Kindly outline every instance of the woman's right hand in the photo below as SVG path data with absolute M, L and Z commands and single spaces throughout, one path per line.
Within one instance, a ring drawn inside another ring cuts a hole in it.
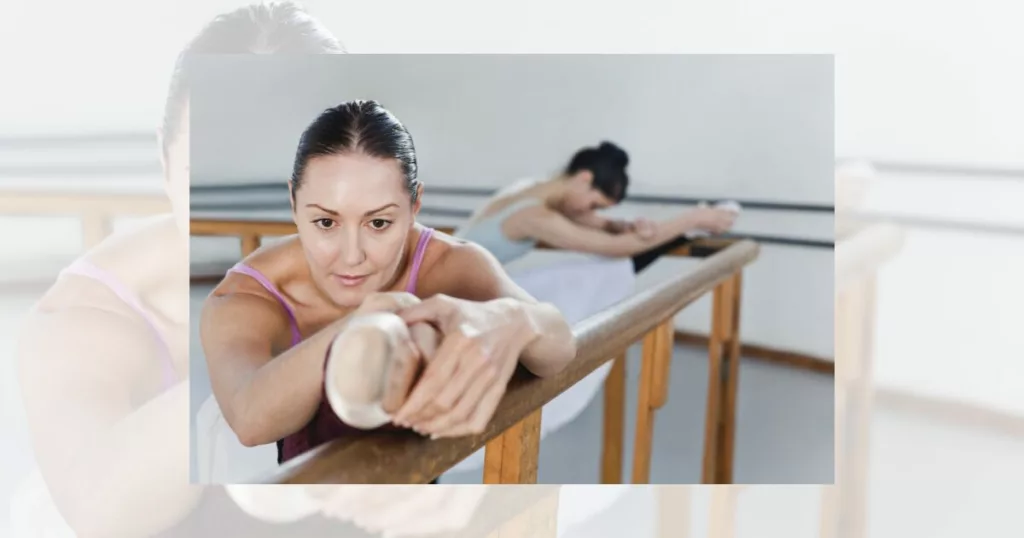
M 716 234 L 721 234 L 731 229 L 737 216 L 735 212 L 725 209 L 706 207 L 701 207 L 691 211 L 691 213 L 698 228 Z

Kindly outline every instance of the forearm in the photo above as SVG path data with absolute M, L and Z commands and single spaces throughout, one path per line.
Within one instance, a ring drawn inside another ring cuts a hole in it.
M 632 231 L 632 224 L 630 220 L 611 219 L 592 212 L 570 218 L 577 224 L 602 231 L 614 235 L 625 233 Z
M 176 524 L 192 511 L 203 488 L 189 484 L 189 388 L 186 380 L 135 410 L 105 431 L 97 431 L 87 440 L 67 439 L 72 457 L 62 464 L 42 465 L 44 477 L 63 517 L 81 538 L 98 537 L 141 536 L 154 534 Z
M 236 420 L 232 427 L 242 443 L 247 446 L 255 446 L 275 442 L 301 429 L 313 418 L 320 403 L 322 394 L 324 363 L 329 344 L 342 329 L 346 319 L 332 324 L 271 360 L 240 384 L 233 397 Z
M 556 374 L 563 370 L 576 355 L 576 346 L 572 328 L 555 306 L 549 303 L 520 303 L 520 307 L 525 320 L 526 329 L 523 334 L 530 340 L 520 357 L 520 362 L 534 374 L 543 377 Z
M 689 211 L 660 223 L 658 227 L 659 232 L 658 237 L 658 244 L 660 244 L 692 231 L 697 230 L 701 228 L 700 224 L 693 211 Z
M 603 227 L 604 231 L 616 235 L 630 233 L 633 231 L 633 226 L 632 221 L 616 219 L 605 219 Z
M 659 222 L 651 236 L 643 237 L 634 233 L 628 233 L 610 238 L 606 255 L 617 256 L 633 256 L 676 239 L 690 231 L 699 228 L 699 223 L 692 213 L 686 213 L 674 218 Z

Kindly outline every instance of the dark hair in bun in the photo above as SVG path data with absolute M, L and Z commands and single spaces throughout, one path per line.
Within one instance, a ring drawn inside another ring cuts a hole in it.
M 581 149 L 573 156 L 565 170 L 566 175 L 570 175 L 583 170 L 589 170 L 593 175 L 593 186 L 615 202 L 621 202 L 625 197 L 628 184 L 628 176 L 625 169 L 630 161 L 627 152 L 612 142 L 603 141 L 596 147 L 588 147 Z

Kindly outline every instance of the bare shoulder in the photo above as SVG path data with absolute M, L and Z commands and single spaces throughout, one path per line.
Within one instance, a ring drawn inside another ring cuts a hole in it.
M 421 270 L 420 283 L 417 293 L 420 297 L 427 297 L 437 294 L 442 294 L 471 299 L 487 299 L 503 286 L 506 279 L 504 270 L 500 263 L 489 251 L 475 243 L 452 237 L 446 234 L 435 233 L 437 248 L 435 256 L 429 266 L 425 264 Z
M 39 387 L 43 384 L 62 387 L 73 379 L 88 380 L 87 388 L 93 389 L 98 386 L 121 387 L 125 380 L 138 379 L 160 354 L 159 345 L 146 324 L 135 315 L 104 305 L 68 304 L 55 308 L 34 310 L 24 322 L 19 339 L 18 354 L 20 376 L 26 387 Z
M 297 274 L 302 272 L 302 249 L 296 235 L 270 245 L 263 246 L 243 259 L 241 263 L 257 272 L 268 280 L 278 290 L 284 289 L 287 283 L 294 280 Z M 276 298 L 253 276 L 237 272 L 227 273 L 221 282 L 216 285 L 210 294 L 210 298 L 234 294 L 244 294 L 271 299 L 276 303 Z

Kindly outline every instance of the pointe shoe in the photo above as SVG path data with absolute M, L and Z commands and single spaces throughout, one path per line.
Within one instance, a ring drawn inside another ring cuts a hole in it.
M 362 429 L 373 429 L 391 422 L 392 418 L 382 407 L 385 388 L 392 365 L 401 346 L 408 346 L 410 337 L 408 328 L 398 316 L 391 313 L 375 313 L 356 317 L 336 336 L 327 359 L 325 375 L 325 391 L 329 405 L 344 423 Z

